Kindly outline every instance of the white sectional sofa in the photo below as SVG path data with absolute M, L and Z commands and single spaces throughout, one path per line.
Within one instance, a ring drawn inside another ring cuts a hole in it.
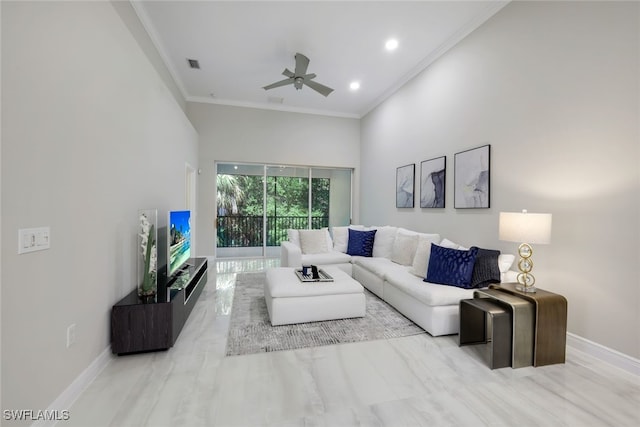
M 303 265 L 336 266 L 348 273 L 370 291 L 388 303 L 412 321 L 434 336 L 457 334 L 459 329 L 459 300 L 473 298 L 474 289 L 466 289 L 462 287 L 426 282 L 432 245 L 436 243 L 439 257 L 441 249 L 464 251 L 468 250 L 436 234 L 419 233 L 402 228 L 390 226 L 374 227 L 350 226 L 346 227 L 333 227 L 330 235 L 329 230 L 289 230 L 289 240 L 281 243 L 281 267 L 299 267 Z M 349 228 L 358 231 L 376 231 L 370 256 L 349 255 Z M 492 274 L 494 281 L 515 281 L 516 272 L 509 270 L 516 256 L 493 253 L 490 258 L 484 258 L 483 264 L 489 262 L 498 264 Z M 318 233 L 324 233 L 324 243 Z

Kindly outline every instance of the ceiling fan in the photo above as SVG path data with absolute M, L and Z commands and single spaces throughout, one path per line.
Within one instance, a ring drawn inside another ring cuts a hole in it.
M 290 70 L 285 68 L 282 74 L 288 78 L 263 87 L 263 89 L 267 90 L 291 84 L 298 90 L 302 89 L 302 86 L 305 85 L 318 92 L 326 97 L 333 91 L 333 89 L 316 82 L 312 80 L 316 77 L 316 74 L 306 74 L 310 60 L 302 54 L 296 52 L 295 59 L 296 63 L 295 68 L 295 72 L 291 72 Z

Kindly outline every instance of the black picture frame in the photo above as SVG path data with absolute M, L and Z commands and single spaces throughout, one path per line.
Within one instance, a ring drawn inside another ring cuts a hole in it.
M 457 209 L 467 209 L 490 208 L 490 143 L 479 147 L 456 153 L 454 157 L 454 207 Z
M 431 159 L 422 161 L 420 165 L 420 208 L 445 208 L 446 188 L 446 155 Z
M 415 171 L 415 164 L 411 164 L 399 167 L 396 169 L 396 208 L 413 208 L 414 206 Z

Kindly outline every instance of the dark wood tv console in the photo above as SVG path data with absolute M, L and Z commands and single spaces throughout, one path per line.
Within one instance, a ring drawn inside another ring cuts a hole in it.
M 111 318 L 111 341 L 112 353 L 120 355 L 124 354 L 167 349 L 173 346 L 207 281 L 207 258 L 193 258 L 188 261 L 188 265 L 179 276 L 175 278 L 175 282 L 158 288 L 167 290 L 166 302 L 143 303 L 139 298 L 135 289 L 112 307 Z

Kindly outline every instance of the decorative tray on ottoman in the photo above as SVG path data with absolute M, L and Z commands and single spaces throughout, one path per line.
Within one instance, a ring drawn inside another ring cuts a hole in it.
M 301 282 L 332 282 L 335 280 L 322 269 L 318 269 L 318 278 L 313 278 L 310 268 L 307 275 L 303 274 L 303 269 L 296 269 L 295 271 L 296 275 Z

